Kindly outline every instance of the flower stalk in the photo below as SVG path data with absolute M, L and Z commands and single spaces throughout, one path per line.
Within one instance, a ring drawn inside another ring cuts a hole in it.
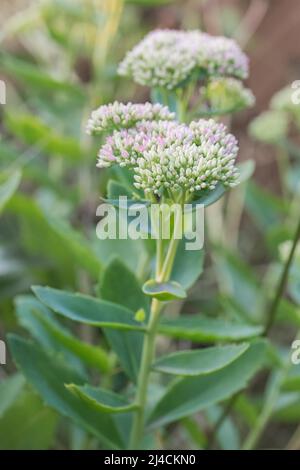
M 160 316 L 164 303 L 154 298 L 153 299 L 151 305 L 149 321 L 146 334 L 145 335 L 138 381 L 137 386 L 136 399 L 136 403 L 138 407 L 134 418 L 130 442 L 130 449 L 138 449 L 142 438 L 144 434 L 145 422 L 145 413 L 147 404 L 148 388 L 152 363 L 155 356 L 155 344 L 158 324 Z M 175 221 L 175 225 L 172 238 L 170 241 L 164 263 L 162 264 L 163 247 L 161 235 L 161 222 L 159 225 L 159 237 L 157 241 L 156 260 L 156 280 L 159 282 L 164 282 L 169 280 L 172 270 L 178 246 L 179 240 L 177 236 L 178 232 L 181 228 L 182 219 L 181 215 L 176 214 Z M 184 202 L 184 193 L 182 199 L 182 211 Z

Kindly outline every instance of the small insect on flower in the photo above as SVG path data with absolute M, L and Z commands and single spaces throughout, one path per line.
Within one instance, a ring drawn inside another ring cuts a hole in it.
M 180 190 L 190 193 L 214 189 L 219 182 L 228 187 L 237 184 L 237 170 L 234 164 L 238 150 L 237 142 L 234 136 L 228 133 L 225 126 L 214 121 L 201 119 L 193 122 L 189 125 L 179 123 L 175 121 L 149 120 L 140 120 L 132 127 L 113 131 L 106 139 L 98 154 L 98 167 L 108 167 L 114 164 L 129 168 L 133 171 L 135 188 L 144 190 L 145 194 L 150 193 L 160 194 L 163 190 Z M 165 110 L 164 115 L 170 117 Z M 98 110 L 100 115 L 102 110 Z M 115 119 L 112 114 L 111 119 Z
M 216 76 L 232 76 L 243 79 L 248 76 L 248 59 L 234 40 L 223 37 L 216 37 L 197 31 L 156 30 L 150 33 L 128 53 L 120 65 L 118 71 L 120 75 L 131 77 L 137 83 L 154 88 L 158 87 L 170 90 L 182 85 L 197 70 L 199 75 Z
M 130 103 L 124 104 L 117 101 L 111 104 L 104 105 L 93 111 L 89 120 L 88 121 L 86 130 L 88 134 L 92 134 L 94 135 L 119 129 L 126 129 L 135 126 L 137 123 L 145 120 L 150 121 L 158 121 L 156 120 L 165 121 L 172 120 L 175 118 L 175 114 L 170 112 L 168 108 L 159 104 L 152 104 L 148 102 L 141 104 L 136 104 Z

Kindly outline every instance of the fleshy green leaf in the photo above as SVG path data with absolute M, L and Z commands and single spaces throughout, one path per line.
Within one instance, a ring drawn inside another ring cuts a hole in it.
M 236 345 L 231 345 L 211 347 L 204 349 L 188 351 L 179 351 L 160 358 L 154 363 L 153 368 L 157 371 L 175 375 L 190 376 L 196 376 L 208 374 L 215 371 L 223 368 L 238 358 L 248 349 L 249 344 L 247 343 Z
M 95 326 L 113 328 L 125 330 L 143 330 L 140 324 L 134 320 L 134 314 L 127 309 L 116 304 L 77 293 L 76 294 L 47 287 L 34 286 L 32 289 L 38 299 L 56 313 L 72 320 Z
M 0 418 L 13 403 L 24 387 L 25 381 L 24 377 L 19 372 L 5 379 L 0 382 Z
M 15 335 L 10 335 L 9 342 L 11 352 L 16 363 L 23 373 L 28 381 L 39 393 L 48 405 L 56 410 L 63 415 L 68 417 L 97 437 L 110 448 L 116 449 L 120 449 L 123 445 L 113 417 L 107 413 L 102 413 L 98 411 L 89 409 L 85 404 L 66 389 L 65 383 L 75 383 L 79 385 L 83 384 L 82 379 L 73 368 L 67 365 L 60 357 L 46 353 L 42 348 L 22 338 Z
M 178 318 L 173 319 L 163 318 L 159 326 L 159 333 L 176 338 L 181 338 L 190 340 L 195 342 L 208 343 L 212 343 L 218 341 L 240 341 L 260 335 L 263 331 L 262 326 L 255 326 L 243 323 L 227 321 L 223 319 L 206 317 L 206 316 L 198 314 L 191 315 L 183 315 Z
M 148 281 L 143 285 L 143 292 L 147 295 L 155 298 L 161 301 L 167 301 L 178 300 L 186 298 L 186 292 L 180 284 L 175 281 L 162 282 L 158 282 L 152 279 Z
M 85 402 L 92 410 L 94 409 L 106 413 L 126 413 L 136 409 L 137 405 L 130 403 L 122 396 L 118 394 L 99 388 L 94 387 L 87 385 L 82 386 L 78 386 L 74 384 L 69 384 L 65 386 L 79 398 Z
M 99 292 L 103 299 L 123 306 L 133 312 L 135 312 L 141 308 L 148 312 L 149 306 L 149 302 L 146 296 L 143 294 L 141 285 L 133 272 L 127 268 L 120 258 L 114 256 L 107 266 L 105 272 L 101 275 Z
M 149 418 L 149 427 L 152 429 L 170 423 L 179 419 L 197 412 L 226 399 L 245 387 L 248 382 L 263 364 L 264 359 L 265 343 L 261 341 L 251 345 L 247 351 L 231 364 L 216 372 L 204 376 L 196 377 L 185 377 L 177 380 L 169 386 L 163 397 L 157 404 Z
M 95 239 L 93 245 L 96 255 L 101 261 L 105 265 L 109 264 L 113 257 L 119 257 L 129 270 L 133 272 L 139 272 L 147 254 L 146 253 L 144 240 L 133 240 L 129 238 L 125 239 L 118 239 L 107 239 L 103 240 Z

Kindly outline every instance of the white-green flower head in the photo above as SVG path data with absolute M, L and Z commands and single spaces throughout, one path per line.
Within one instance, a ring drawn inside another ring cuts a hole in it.
M 248 60 L 234 40 L 222 37 L 216 37 L 197 31 L 156 30 L 150 33 L 128 53 L 120 65 L 118 71 L 120 75 L 131 77 L 137 83 L 154 88 L 159 87 L 171 90 L 185 82 L 195 70 L 210 75 L 224 76 L 230 75 L 245 79 L 248 75 Z
M 249 69 L 248 58 L 241 50 L 237 43 L 232 39 L 220 36 L 216 37 L 210 36 L 205 34 L 206 41 L 204 57 L 205 57 L 203 65 L 207 70 L 208 74 L 214 76 L 232 76 L 240 79 L 244 79 L 248 77 Z M 199 65 L 202 66 L 202 59 L 200 59 Z M 204 37 L 201 41 L 205 42 Z
M 104 105 L 93 111 L 89 120 L 88 121 L 86 130 L 88 134 L 95 135 L 114 130 L 130 128 L 136 125 L 137 123 L 145 120 L 150 121 L 156 121 L 157 120 L 166 121 L 175 119 L 175 114 L 170 112 L 168 108 L 159 104 L 146 103 L 142 104 L 137 104 L 129 103 L 125 104 L 117 102 L 117 101 L 111 104 Z
M 187 33 L 182 31 L 170 30 L 157 30 L 150 33 L 126 55 L 125 59 L 121 63 L 118 70 L 120 75 L 131 77 L 137 83 L 154 88 L 157 87 L 172 89 L 185 80 L 196 66 L 196 62 L 197 54 L 195 50 L 198 46 L 190 42 Z
M 218 183 L 228 186 L 235 186 L 238 174 L 235 165 L 238 148 L 237 142 L 234 136 L 228 133 L 225 126 L 212 120 L 200 120 L 187 125 L 178 123 L 174 121 L 148 121 L 140 122 L 133 128 L 115 131 L 107 138 L 105 143 L 99 150 L 97 167 L 108 167 L 115 164 L 133 169 L 136 188 L 144 190 L 145 194 L 150 193 L 160 194 L 164 191 L 175 191 L 180 190 L 190 193 L 214 189 Z
M 219 78 L 213 78 L 208 82 L 207 86 L 203 87 L 202 90 L 205 99 L 207 99 L 213 111 L 226 112 L 226 111 L 231 112 L 242 109 L 248 108 L 253 106 L 255 102 L 255 98 L 251 90 L 244 87 L 242 82 L 240 80 L 230 77 L 223 77 Z

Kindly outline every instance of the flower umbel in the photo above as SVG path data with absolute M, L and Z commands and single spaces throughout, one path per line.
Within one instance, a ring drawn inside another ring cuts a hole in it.
M 213 190 L 219 182 L 228 187 L 237 183 L 237 170 L 234 164 L 238 150 L 237 142 L 234 136 L 228 133 L 225 126 L 214 121 L 201 119 L 193 122 L 189 125 L 179 123 L 175 121 L 138 121 L 135 126 L 128 129 L 116 130 L 106 138 L 104 145 L 99 150 L 97 167 L 108 167 L 115 164 L 132 169 L 136 188 L 141 189 L 146 193 L 160 194 L 164 191 L 175 191 L 180 190 L 190 193 L 198 192 L 202 190 Z
M 244 80 L 248 75 L 248 59 L 234 40 L 223 37 L 216 37 L 197 31 L 156 30 L 150 33 L 126 55 L 119 67 L 119 74 L 130 77 L 137 83 L 154 88 L 159 87 L 171 90 L 180 85 L 195 71 L 210 76 L 234 76 Z
M 214 78 L 208 82 L 207 86 L 201 89 L 203 96 L 209 103 L 211 108 L 215 113 L 219 112 L 221 114 L 225 111 L 232 111 L 250 107 L 254 105 L 255 99 L 253 94 L 250 89 L 244 87 L 241 81 L 230 77 Z
M 111 104 L 104 105 L 93 111 L 87 125 L 87 133 L 95 135 L 110 131 L 117 129 L 121 129 L 130 128 L 136 125 L 137 123 L 145 120 L 150 121 L 154 121 L 158 120 L 165 121 L 171 120 L 175 118 L 175 114 L 170 112 L 168 108 L 159 104 L 143 103 L 145 104 L 136 104 L 130 103 L 124 104 L 117 101 Z

